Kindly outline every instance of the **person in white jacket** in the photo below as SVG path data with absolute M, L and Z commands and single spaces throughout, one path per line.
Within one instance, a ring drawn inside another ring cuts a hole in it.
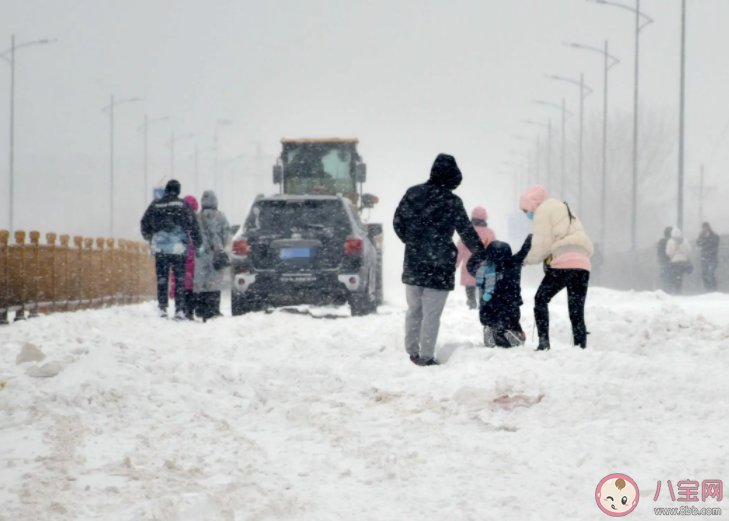
M 567 204 L 556 199 L 550 199 L 544 187 L 536 185 L 526 190 L 520 201 L 520 207 L 533 222 L 532 246 L 524 264 L 545 264 L 545 275 L 535 297 L 535 306 L 534 310 L 539 339 L 538 351 L 550 350 L 548 306 L 553 297 L 563 289 L 567 288 L 569 315 L 573 331 L 574 345 L 587 348 L 587 332 L 584 317 L 584 310 L 589 282 L 591 266 L 590 258 L 594 253 L 593 244 L 587 235 L 581 222 L 572 212 Z
M 692 249 L 689 243 L 683 237 L 681 230 L 675 226 L 671 233 L 671 237 L 668 241 L 666 247 L 666 254 L 669 260 L 668 269 L 669 291 L 673 294 L 681 294 L 683 275 L 693 271 L 693 267 L 690 260 L 690 256 Z

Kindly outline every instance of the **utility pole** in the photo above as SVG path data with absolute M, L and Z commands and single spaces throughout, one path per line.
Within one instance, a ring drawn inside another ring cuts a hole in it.
M 682 0 L 681 44 L 681 65 L 680 88 L 680 106 L 679 151 L 678 186 L 678 217 L 677 224 L 680 229 L 683 229 L 684 223 L 684 183 L 685 147 L 685 78 L 686 56 L 686 0 Z M 702 168 L 702 178 L 703 176 L 703 166 Z
M 584 116 L 584 104 L 585 96 L 584 91 L 585 87 L 584 80 L 584 74 L 581 72 L 580 79 L 580 113 L 579 136 L 579 148 L 578 171 L 578 215 L 582 215 L 583 203 L 583 150 Z
M 534 184 L 539 184 L 540 182 L 540 169 L 541 153 L 540 149 L 541 145 L 541 140 L 539 134 L 537 134 L 537 138 L 536 159 L 536 183 Z
M 704 187 L 705 185 L 704 180 L 704 176 L 705 172 L 704 165 L 701 165 L 700 173 L 700 177 L 699 194 L 700 192 L 699 201 L 699 223 L 701 226 L 704 221 L 703 215 L 704 211 Z
M 603 121 L 602 158 L 601 201 L 601 227 L 600 236 L 601 246 L 603 253 L 606 251 L 606 225 L 607 219 L 606 215 L 607 199 L 607 159 L 608 127 L 608 115 L 609 71 L 610 67 L 609 60 L 609 43 L 606 39 L 605 46 L 604 94 Z
M 114 238 L 114 162 L 114 96 L 112 93 L 110 100 L 109 110 L 110 122 L 110 237 Z
M 631 248 L 634 252 L 637 248 L 637 211 L 638 189 L 638 139 L 639 117 L 639 85 L 640 31 L 640 0 L 636 0 L 635 59 L 634 88 L 634 110 L 633 133 L 633 162 L 631 216 Z
M 13 221 L 14 217 L 14 103 L 15 81 L 15 35 L 11 35 L 11 42 L 10 58 L 11 72 L 10 101 L 10 128 L 9 175 L 9 230 L 12 235 L 14 229 L 14 225 Z
M 547 191 L 551 191 L 552 173 L 551 162 L 552 142 L 552 123 L 551 118 L 549 118 L 548 125 L 548 139 L 547 162 Z
M 566 167 L 566 158 L 565 154 L 566 150 L 566 103 L 565 98 L 562 98 L 562 133 L 561 144 L 562 148 L 561 153 L 561 174 L 560 193 L 561 197 L 565 197 L 565 189 Z
M 587 45 L 575 43 L 565 43 L 566 46 L 578 49 L 586 50 L 603 55 L 604 64 L 604 84 L 603 117 L 602 157 L 601 204 L 600 203 L 601 220 L 600 243 L 605 253 L 606 230 L 607 186 L 607 165 L 608 119 L 609 79 L 609 70 L 614 66 L 620 63 L 619 59 L 609 54 L 609 42 L 606 40 L 604 44 L 604 49 Z M 589 88 L 584 83 L 584 79 L 581 78 L 580 85 L 581 89 Z M 584 161 L 584 154 L 581 153 L 581 161 Z M 583 125 L 583 117 L 581 114 L 581 128 Z M 581 207 L 583 206 L 582 196 L 580 199 Z M 585 167 L 582 163 L 581 170 Z M 586 97 L 583 92 L 583 99 Z M 584 185 L 581 189 L 582 194 Z

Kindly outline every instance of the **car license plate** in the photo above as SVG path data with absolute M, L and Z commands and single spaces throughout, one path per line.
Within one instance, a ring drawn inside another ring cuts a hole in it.
M 315 282 L 317 279 L 315 275 L 307 274 L 285 274 L 281 276 L 281 282 Z
M 310 258 L 314 257 L 314 249 L 310 248 L 282 248 L 280 251 L 280 258 L 284 260 L 297 259 L 303 259 Z

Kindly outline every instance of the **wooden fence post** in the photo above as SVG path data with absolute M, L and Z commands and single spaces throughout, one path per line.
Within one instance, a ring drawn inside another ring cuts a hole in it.
M 109 301 L 111 305 L 116 305 L 116 299 L 117 286 L 116 273 L 114 272 L 115 260 L 115 241 L 111 238 L 107 238 L 106 243 L 108 254 L 106 265 L 106 276 L 108 280 L 108 291 Z
M 9 261 L 9 231 L 5 230 L 0 230 L 0 245 L 2 248 L 2 256 L 0 259 L 0 276 L 3 283 L 0 298 L 0 321 L 0 325 L 5 325 L 9 324 L 8 317 L 8 310 L 10 303 L 10 292 Z
M 36 231 L 31 231 L 29 235 L 31 244 L 29 249 L 30 259 L 27 263 L 28 268 L 26 278 L 30 288 L 29 294 L 26 296 L 26 300 L 33 303 L 29 308 L 29 314 L 28 318 L 38 318 L 39 296 L 40 272 L 40 232 Z
M 48 300 L 52 303 L 47 312 L 56 312 L 57 292 L 57 275 L 56 266 L 57 262 L 56 257 L 56 245 L 57 235 L 52 232 L 46 234 L 46 239 L 50 254 L 50 292 L 47 296 Z
M 66 234 L 60 235 L 60 244 L 63 251 L 60 260 L 61 267 L 59 271 L 59 275 L 58 279 L 59 283 L 59 290 L 57 294 L 57 300 L 61 300 L 64 304 L 64 309 L 68 311 L 71 298 L 71 284 L 69 271 L 70 253 L 70 236 Z
M 94 278 L 92 258 L 93 240 L 92 238 L 84 238 L 84 254 L 83 261 L 81 265 L 82 286 L 83 296 L 87 301 L 87 307 L 93 308 Z
M 97 293 L 96 298 L 99 299 L 99 304 L 101 308 L 106 305 L 107 285 L 108 280 L 105 275 L 104 266 L 104 258 L 105 254 L 104 250 L 105 242 L 105 238 L 96 238 L 97 256 L 97 265 L 96 267 L 98 280 L 97 283 Z
M 19 286 L 17 294 L 20 305 L 20 309 L 15 312 L 15 321 L 21 321 L 26 319 L 25 314 L 25 305 L 27 294 L 27 289 L 26 284 L 27 280 L 26 275 L 26 256 L 25 245 L 26 231 L 16 231 L 15 234 L 16 248 L 18 251 L 18 270 L 16 279 Z
M 72 271 L 73 277 L 73 282 L 72 282 L 74 294 L 74 300 L 76 304 L 76 309 L 80 309 L 82 297 L 81 284 L 82 271 L 81 267 L 83 256 L 83 236 L 73 236 L 74 252 L 72 259 L 75 260 Z

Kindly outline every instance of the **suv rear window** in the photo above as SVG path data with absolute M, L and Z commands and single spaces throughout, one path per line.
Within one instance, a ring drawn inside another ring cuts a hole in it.
M 334 200 L 272 200 L 258 202 L 253 208 L 246 222 L 246 229 L 256 229 L 280 233 L 284 233 L 294 229 L 331 229 L 335 231 L 348 231 L 350 226 L 347 215 L 340 201 Z

